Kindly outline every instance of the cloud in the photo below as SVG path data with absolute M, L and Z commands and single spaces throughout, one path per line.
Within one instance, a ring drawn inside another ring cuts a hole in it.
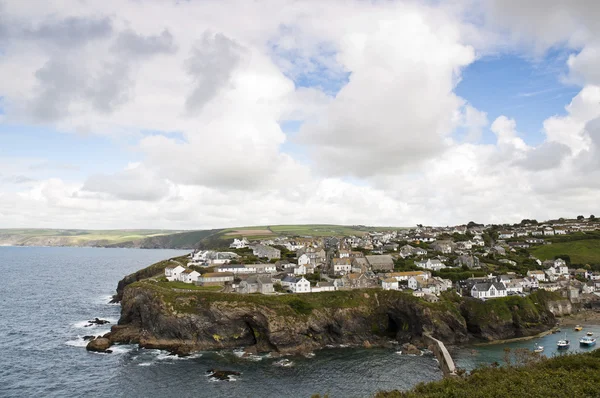
M 108 194 L 117 199 L 136 201 L 157 201 L 163 199 L 169 195 L 171 190 L 171 186 L 168 181 L 158 178 L 153 174 L 142 167 L 137 166 L 112 175 L 93 175 L 88 178 L 81 189 L 83 191 Z
M 217 95 L 218 91 L 224 86 L 229 84 L 234 69 L 239 63 L 244 51 L 243 47 L 224 35 L 205 32 L 202 39 L 198 42 L 192 51 L 191 57 L 187 60 L 186 67 L 187 71 L 193 79 L 194 87 L 192 91 L 186 99 L 186 104 L 187 110 L 191 113 L 202 109 L 205 104 Z
M 106 38 L 112 34 L 112 23 L 109 17 L 98 18 L 72 17 L 68 17 L 63 19 L 50 19 L 42 22 L 34 26 L 26 27 L 13 33 L 17 35 L 29 40 L 34 40 L 43 42 L 48 45 L 56 46 L 66 48 L 80 46 L 87 44 L 91 41 Z
M 175 44 L 173 35 L 166 29 L 159 35 L 143 36 L 131 30 L 127 30 L 120 33 L 115 42 L 114 47 L 115 51 L 126 54 L 134 54 L 140 56 L 148 56 L 158 54 L 167 54 L 175 52 L 178 48 Z
M 529 151 L 524 159 L 515 162 L 515 164 L 527 169 L 536 171 L 550 169 L 559 167 L 564 158 L 571 154 L 569 147 L 563 144 L 555 142 L 546 142 Z
M 394 173 L 410 167 L 447 149 L 446 139 L 453 132 L 455 115 L 465 102 L 452 92 L 460 76 L 460 70 L 475 60 L 474 49 L 461 43 L 459 25 L 439 16 L 429 16 L 425 10 L 409 6 L 399 6 L 365 11 L 365 15 L 355 22 L 356 30 L 339 33 L 339 46 L 336 58 L 350 74 L 348 82 L 320 115 L 302 126 L 297 140 L 308 147 L 320 171 L 329 175 L 341 176 L 348 175 L 364 178 L 383 173 Z

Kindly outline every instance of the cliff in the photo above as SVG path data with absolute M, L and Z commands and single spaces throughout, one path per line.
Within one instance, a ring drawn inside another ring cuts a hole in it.
M 423 335 L 428 334 L 448 344 L 462 344 L 473 340 L 488 341 L 533 335 L 549 329 L 557 323 L 553 312 L 560 306 L 562 315 L 567 313 L 567 306 L 555 301 L 556 295 L 541 291 L 526 298 L 510 297 L 486 301 L 458 297 L 452 292 L 445 293 L 439 303 L 429 303 L 408 293 L 375 289 L 329 292 L 293 295 L 273 295 L 221 293 L 190 285 L 190 289 L 173 289 L 165 282 L 147 278 L 161 274 L 164 267 L 181 259 L 174 259 L 161 262 L 120 280 L 116 299 L 122 302 L 121 316 L 118 325 L 114 326 L 109 337 L 112 342 L 133 342 L 147 348 L 160 348 L 179 353 L 215 349 L 249 347 L 254 350 L 284 353 L 307 352 L 330 345 L 388 345 L 390 341 L 411 342 L 423 345 Z

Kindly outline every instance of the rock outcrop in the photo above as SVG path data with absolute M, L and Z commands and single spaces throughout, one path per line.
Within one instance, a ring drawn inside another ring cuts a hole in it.
M 112 343 L 110 339 L 108 338 L 103 337 L 99 337 L 89 341 L 86 347 L 87 351 L 100 352 L 107 352 L 110 347 Z
M 391 340 L 403 343 L 411 342 L 423 347 L 423 335 L 428 334 L 448 344 L 461 344 L 473 339 L 488 340 L 503 339 L 535 334 L 548 329 L 556 323 L 551 311 L 536 307 L 530 299 L 517 297 L 507 300 L 483 302 L 479 300 L 459 298 L 442 300 L 438 303 L 428 303 L 407 293 L 380 290 L 329 292 L 315 294 L 274 296 L 229 294 L 209 292 L 183 292 L 171 290 L 149 280 L 127 285 L 122 291 L 122 309 L 119 324 L 112 327 L 109 337 L 112 343 L 139 343 L 141 347 L 166 349 L 179 355 L 186 355 L 193 351 L 242 347 L 250 347 L 257 352 L 306 353 L 330 345 L 347 345 L 364 346 L 366 341 L 371 346 L 386 346 Z

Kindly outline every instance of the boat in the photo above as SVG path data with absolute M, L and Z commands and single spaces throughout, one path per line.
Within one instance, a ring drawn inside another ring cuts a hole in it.
M 557 342 L 557 347 L 559 350 L 562 349 L 568 349 L 570 345 L 570 341 L 566 338 L 566 332 L 565 334 L 565 338 Z
M 592 336 L 593 334 L 593 332 L 587 332 L 587 336 Z
M 580 345 L 585 346 L 589 346 L 587 347 L 593 346 L 596 344 L 596 340 L 595 338 L 587 337 L 582 337 L 579 341 Z
M 580 331 L 584 328 L 582 326 L 578 325 L 576 325 L 574 329 L 576 331 Z
M 537 345 L 534 349 L 533 351 L 536 353 L 542 353 L 544 351 L 544 347 L 540 345 Z

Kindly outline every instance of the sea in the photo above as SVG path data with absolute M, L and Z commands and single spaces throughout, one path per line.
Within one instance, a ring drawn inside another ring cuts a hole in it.
M 110 355 L 86 352 L 83 336 L 105 334 L 119 319 L 120 305 L 108 304 L 119 280 L 126 275 L 155 262 L 186 253 L 181 251 L 165 250 L 35 247 L 0 247 L 0 397 L 310 397 L 317 394 L 333 397 L 371 397 L 379 390 L 410 389 L 419 383 L 441 379 L 442 374 L 432 353 L 426 351 L 420 356 L 401 355 L 398 349 L 330 348 L 317 351 L 313 355 L 272 358 L 268 355 L 254 355 L 244 358 L 238 350 L 201 352 L 186 358 L 178 358 L 163 351 L 141 349 L 134 345 L 113 346 Z M 502 362 L 505 346 L 461 348 L 454 353 L 458 366 L 471 369 L 484 363 Z M 214 368 L 239 372 L 225 381 L 215 380 L 207 373 Z M 550 335 L 539 340 L 548 347 L 546 355 L 553 355 L 552 345 L 559 335 Z M 96 317 L 111 321 L 110 325 L 88 326 L 88 321 Z M 534 340 L 507 346 L 533 348 Z M 578 344 L 573 344 L 573 350 L 579 350 Z

